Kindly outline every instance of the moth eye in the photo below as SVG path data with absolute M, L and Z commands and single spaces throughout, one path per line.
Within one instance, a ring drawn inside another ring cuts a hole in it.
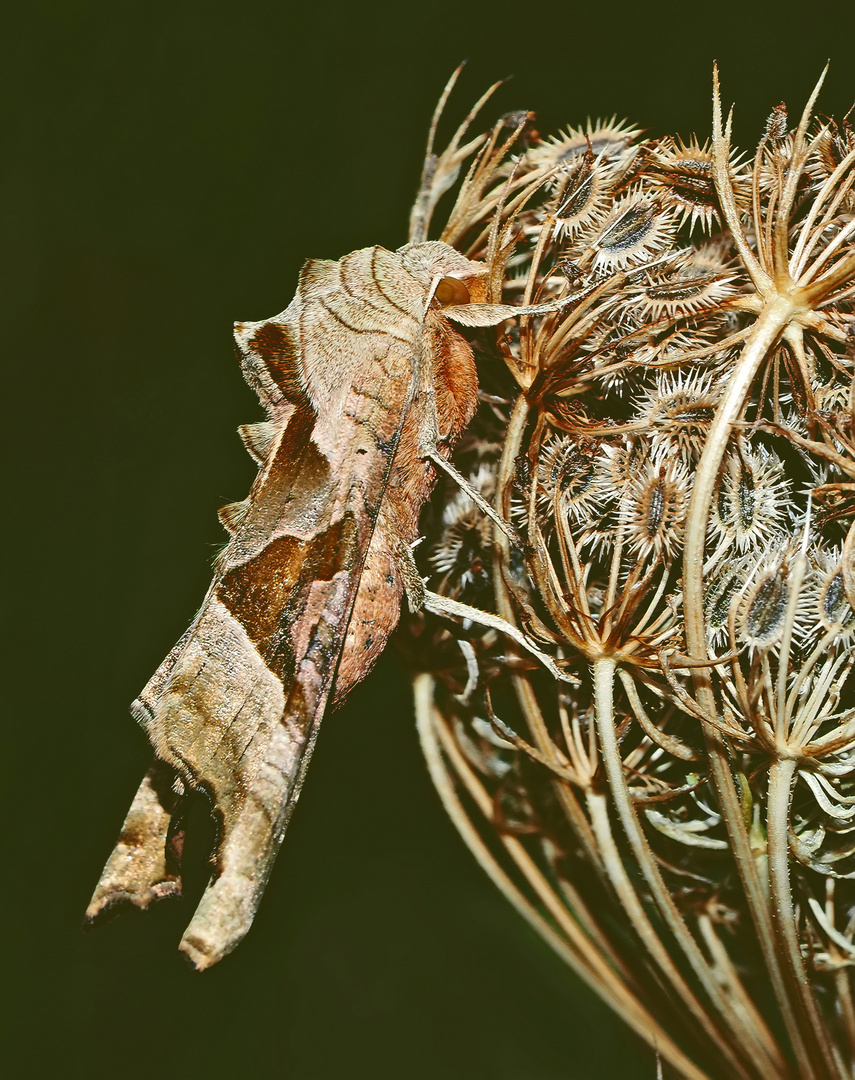
M 470 302 L 470 293 L 465 284 L 457 278 L 447 276 L 440 279 L 434 294 L 436 300 L 443 306 L 447 306 L 465 304 Z

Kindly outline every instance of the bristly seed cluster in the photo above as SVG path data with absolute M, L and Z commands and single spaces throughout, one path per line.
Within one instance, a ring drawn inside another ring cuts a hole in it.
M 474 153 L 441 238 L 488 265 L 490 301 L 531 305 L 563 300 L 561 308 L 507 322 L 497 337 L 479 336 L 483 404 L 454 461 L 508 526 L 503 532 L 453 485 L 427 527 L 423 566 L 428 588 L 472 608 L 453 633 L 441 620 L 415 618 L 417 665 L 432 689 L 419 708 L 421 737 L 444 802 L 480 860 L 528 918 L 682 1076 L 851 1078 L 855 1049 L 855 679 L 855 136 L 847 120 L 813 119 L 813 99 L 794 127 L 783 104 L 775 107 L 752 157 L 736 156 L 717 99 L 712 138 L 643 140 L 641 130 L 611 119 L 540 138 L 526 113 L 507 118 L 477 140 L 430 157 L 419 205 L 431 207 Z M 563 680 L 542 669 L 533 650 L 550 655 Z M 497 619 L 533 646 L 521 650 Z

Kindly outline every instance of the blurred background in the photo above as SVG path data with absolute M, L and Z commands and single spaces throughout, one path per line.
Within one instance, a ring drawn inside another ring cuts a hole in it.
M 7 408 L 7 697 L 3 782 L 6 864 L 3 1026 L 12 1076 L 113 1075 L 132 1079 L 164 1070 L 214 1080 L 234 1076 L 524 1080 L 655 1077 L 655 1059 L 567 971 L 482 877 L 440 809 L 420 759 L 405 680 L 392 655 L 325 725 L 301 801 L 253 930 L 236 954 L 201 977 L 186 967 L 174 949 L 203 885 L 210 830 L 200 809 L 188 842 L 187 899 L 125 916 L 84 935 L 82 914 L 150 754 L 126 707 L 189 622 L 208 585 L 212 557 L 225 538 L 214 511 L 244 495 L 255 472 L 233 429 L 261 416 L 232 356 L 231 323 L 271 316 L 289 303 L 304 258 L 339 256 L 361 246 L 403 244 L 433 104 L 458 61 L 470 61 L 449 107 L 446 133 L 490 82 L 513 75 L 484 113 L 484 124 L 510 109 L 534 109 L 543 134 L 590 116 L 626 116 L 656 134 L 708 135 L 712 60 L 720 62 L 725 102 L 736 101 L 735 140 L 750 150 L 770 110 L 783 99 L 797 115 L 829 56 L 832 62 L 819 110 L 842 116 L 853 102 L 851 9 L 844 3 L 591 4 L 347 3 L 29 0 L 4 18 L 1 199 L 5 275 L 0 297 Z

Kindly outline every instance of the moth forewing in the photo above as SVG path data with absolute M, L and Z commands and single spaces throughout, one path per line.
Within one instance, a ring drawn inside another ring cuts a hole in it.
M 186 787 L 206 793 L 219 828 L 214 873 L 180 946 L 199 969 L 211 965 L 233 948 L 249 928 L 297 796 L 334 682 L 337 701 L 369 671 L 397 622 L 420 512 L 436 477 L 423 452 L 427 436 L 447 455 L 475 411 L 478 387 L 471 347 L 448 321 L 430 294 L 443 277 L 475 282 L 483 270 L 443 243 L 426 241 L 391 252 L 376 247 L 354 252 L 338 262 L 307 262 L 293 303 L 275 319 L 239 327 L 236 334 L 242 369 L 268 413 L 268 421 L 243 437 L 261 468 L 246 502 L 222 515 L 233 532 L 199 614 L 132 707 L 152 742 L 159 765 L 142 785 L 88 910 L 91 919 L 120 900 L 146 907 L 155 898 L 180 891 L 175 834 L 179 797 Z M 447 293 L 458 304 L 467 291 L 452 287 Z M 163 769 L 173 777 L 172 787 L 163 783 Z

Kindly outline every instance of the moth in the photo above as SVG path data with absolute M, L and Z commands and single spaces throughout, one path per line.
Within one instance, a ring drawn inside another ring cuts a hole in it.
M 377 246 L 354 252 L 337 261 L 310 261 L 303 267 L 295 299 L 281 314 L 263 322 L 236 324 L 235 337 L 243 374 L 266 410 L 267 420 L 240 428 L 241 437 L 260 468 L 247 499 L 219 511 L 231 535 L 199 613 L 133 704 L 130 711 L 147 732 L 157 759 L 138 790 L 86 914 L 91 920 L 122 900 L 145 909 L 155 899 L 180 893 L 181 805 L 189 789 L 206 793 L 219 830 L 213 875 L 179 946 L 200 970 L 216 962 L 242 939 L 251 923 L 301 786 L 324 712 L 371 669 L 398 620 L 404 590 L 417 605 L 421 583 L 412 558 L 420 511 L 436 479 L 436 460 L 447 457 L 477 408 L 477 380 L 472 348 L 456 326 L 494 325 L 527 309 L 485 303 L 486 269 L 440 241 L 424 241 L 392 252 Z
M 371 246 L 336 260 L 305 263 L 294 300 L 281 314 L 262 322 L 236 324 L 235 339 L 242 372 L 266 411 L 266 419 L 238 430 L 260 469 L 247 498 L 219 511 L 231 538 L 216 562 L 214 579 L 193 622 L 130 707 L 151 741 L 156 760 L 140 785 L 86 913 L 90 922 L 123 902 L 145 909 L 156 899 L 181 894 L 182 806 L 190 791 L 206 794 L 218 831 L 212 876 L 179 946 L 199 970 L 216 962 L 237 945 L 249 929 L 298 796 L 324 713 L 370 671 L 397 622 L 404 592 L 416 608 L 426 595 L 412 556 L 420 513 L 441 467 L 455 474 L 446 460 L 476 411 L 478 392 L 473 349 L 460 327 L 492 327 L 511 317 L 557 310 L 571 299 L 521 307 L 489 302 L 490 260 L 472 261 L 445 242 L 426 240 L 431 211 L 479 140 L 459 148 L 465 124 L 441 158 L 432 154 L 433 134 L 456 73 L 435 112 L 421 189 L 411 218 L 410 243 L 396 251 Z

